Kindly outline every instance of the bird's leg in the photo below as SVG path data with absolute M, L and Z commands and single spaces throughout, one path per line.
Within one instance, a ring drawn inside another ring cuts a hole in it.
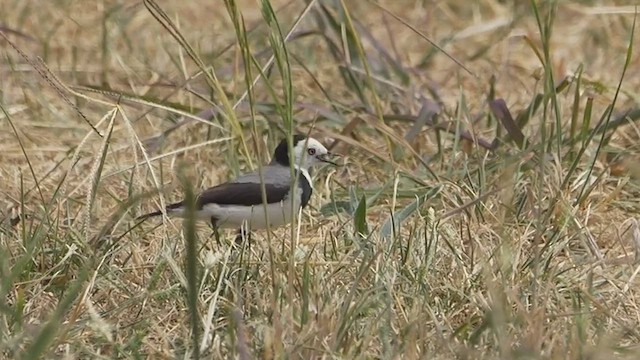
M 237 245 L 241 245 L 245 237 L 249 245 L 251 244 L 251 232 L 242 226 L 241 227 L 237 232 L 236 239 L 235 237 L 235 242 Z
M 212 234 L 215 238 L 217 245 L 220 246 L 221 244 L 220 238 L 219 229 L 216 223 L 216 220 L 213 216 L 211 219 L 211 223 L 213 231 L 213 234 Z

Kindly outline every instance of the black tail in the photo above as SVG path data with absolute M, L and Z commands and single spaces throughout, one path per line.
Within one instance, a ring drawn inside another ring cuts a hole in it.
M 152 217 L 160 216 L 162 215 L 162 211 L 158 210 L 157 211 L 151 212 L 137 217 L 135 221 L 140 221 L 145 220 Z M 182 201 L 177 203 L 171 204 L 166 207 L 166 211 L 169 212 L 170 210 L 178 208 L 182 206 L 183 202 Z
M 148 218 L 162 215 L 162 211 L 158 210 L 159 211 L 156 211 L 139 216 L 136 219 L 136 221 L 140 221 L 145 220 Z

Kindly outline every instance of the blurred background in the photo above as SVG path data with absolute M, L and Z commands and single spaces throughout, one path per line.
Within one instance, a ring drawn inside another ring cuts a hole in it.
M 66 357 L 175 357 L 200 351 L 208 357 L 321 358 L 589 358 L 637 356 L 638 303 L 634 253 L 640 240 L 637 219 L 640 170 L 638 111 L 640 72 L 635 7 L 624 1 L 374 1 L 332 0 L 244 1 L 4 1 L 0 2 L 0 239 L 2 243 L 2 331 L 4 356 L 27 353 Z M 296 236 L 287 228 L 265 236 L 241 260 L 209 241 L 206 225 L 201 228 L 196 310 L 185 295 L 184 240 L 180 223 L 135 225 L 132 218 L 183 195 L 182 173 L 200 190 L 268 161 L 275 143 L 292 131 L 312 134 L 344 156 L 345 166 L 317 173 L 315 195 Z

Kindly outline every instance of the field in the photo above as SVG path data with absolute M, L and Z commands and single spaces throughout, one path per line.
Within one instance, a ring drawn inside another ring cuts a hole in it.
M 34 358 L 443 359 L 640 359 L 640 70 L 636 8 L 623 1 L 303 0 L 158 0 L 46 1 L 3 0 L 0 4 L 0 328 L 2 358 Z M 234 232 L 224 232 L 218 244 L 207 224 L 175 219 L 136 221 L 135 217 L 267 163 L 277 142 L 290 133 L 310 134 L 341 155 L 340 167 L 325 166 L 314 172 L 314 194 L 298 223 L 254 234 L 252 246 L 233 247 Z

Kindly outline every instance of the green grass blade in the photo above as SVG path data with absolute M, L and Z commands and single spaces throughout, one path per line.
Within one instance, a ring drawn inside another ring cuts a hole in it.
M 363 195 L 360 200 L 354 214 L 354 226 L 355 236 L 359 238 L 363 238 L 367 236 L 369 232 L 367 224 L 367 200 L 365 195 Z
M 599 155 L 603 148 L 607 134 L 606 130 L 608 127 L 622 87 L 622 84 L 633 58 L 633 48 L 637 15 L 637 11 L 634 15 L 634 19 L 632 25 L 626 53 L 625 61 L 612 102 L 608 107 L 602 119 L 591 134 L 587 143 L 590 143 L 592 139 L 599 130 L 602 132 L 599 142 L 587 174 L 586 179 L 590 178 L 594 168 L 594 165 Z M 575 202 L 576 205 L 582 202 L 590 192 L 586 191 L 589 185 L 589 181 L 585 181 Z
M 200 359 L 200 318 L 198 306 L 198 283 L 199 285 L 198 272 L 199 265 L 198 256 L 198 248 L 196 232 L 195 216 L 196 208 L 196 196 L 190 181 L 184 176 L 180 176 L 185 192 L 186 219 L 183 223 L 183 228 L 186 245 L 186 252 L 184 262 L 187 287 L 186 298 L 190 316 L 191 339 L 192 343 L 192 355 L 194 359 Z

